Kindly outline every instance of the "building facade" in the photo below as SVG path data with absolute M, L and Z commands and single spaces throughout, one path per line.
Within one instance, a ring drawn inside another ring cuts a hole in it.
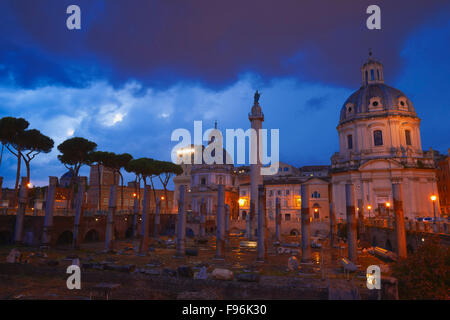
M 362 86 L 347 99 L 341 109 L 340 120 L 337 129 L 339 137 L 339 152 L 334 154 L 331 159 L 332 165 L 331 173 L 332 195 L 336 216 L 345 218 L 346 207 L 345 184 L 353 184 L 355 192 L 355 206 L 367 216 L 369 207 L 373 214 L 383 216 L 389 214 L 389 206 L 393 203 L 392 194 L 392 184 L 398 183 L 402 185 L 402 194 L 405 217 L 412 218 L 432 215 L 433 206 L 430 196 L 437 193 L 435 166 L 432 156 L 429 152 L 422 152 L 420 133 L 420 121 L 410 99 L 402 92 L 385 84 L 384 82 L 383 65 L 370 55 L 368 61 L 361 67 L 362 81 Z

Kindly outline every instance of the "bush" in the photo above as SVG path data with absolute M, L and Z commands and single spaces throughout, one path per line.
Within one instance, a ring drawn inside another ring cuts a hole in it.
M 400 299 L 449 299 L 450 279 L 450 251 L 448 247 L 440 244 L 439 238 L 436 237 L 428 240 L 422 245 L 418 249 L 415 253 L 411 254 L 405 259 L 400 261 L 393 265 L 392 270 L 392 275 L 398 279 L 398 287 Z

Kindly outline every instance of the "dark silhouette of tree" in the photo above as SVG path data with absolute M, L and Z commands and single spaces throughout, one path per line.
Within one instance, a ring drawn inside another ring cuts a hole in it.
M 74 179 L 78 177 L 80 168 L 84 165 L 90 164 L 90 159 L 89 154 L 96 150 L 97 144 L 93 142 L 83 138 L 79 137 L 75 137 L 66 140 L 60 144 L 57 148 L 62 153 L 57 157 L 64 165 L 68 170 L 72 170 L 73 174 L 70 181 L 70 188 L 68 200 L 68 204 L 70 204 L 72 199 L 73 191 Z
M 164 189 L 165 199 L 165 204 L 166 214 L 168 211 L 168 205 L 167 186 L 169 182 L 171 177 L 174 175 L 178 175 L 184 172 L 181 166 L 167 161 L 158 161 L 157 164 L 158 165 L 160 174 L 158 176 L 162 184 Z
M 153 191 L 155 204 L 156 204 L 156 194 L 153 183 L 153 178 L 158 176 L 161 172 L 159 168 L 157 162 L 159 161 L 149 158 L 141 158 L 130 161 L 127 167 L 129 170 L 139 176 L 144 183 L 144 187 L 148 186 L 147 182 L 147 178 L 151 179 L 150 180 Z
M 27 178 L 30 182 L 30 163 L 35 157 L 37 155 L 42 152 L 45 153 L 49 153 L 52 149 L 54 145 L 54 142 L 50 137 L 43 135 L 39 130 L 34 129 L 30 130 L 26 130 L 22 133 L 20 138 L 22 147 L 22 156 L 26 165 L 27 173 Z
M 117 154 L 110 152 L 108 152 L 105 157 L 104 161 L 104 165 L 109 168 L 113 170 L 113 183 L 116 184 L 116 175 L 117 173 L 120 177 L 121 181 L 121 210 L 123 210 L 123 176 L 121 172 L 121 169 L 126 167 L 133 158 L 130 154 L 126 153 L 122 154 Z
M 15 193 L 17 194 L 20 176 L 22 153 L 23 147 L 21 143 L 21 138 L 24 132 L 29 126 L 29 122 L 23 118 L 5 117 L 0 120 L 0 140 L 3 146 L 5 146 L 17 159 L 17 169 L 16 174 Z

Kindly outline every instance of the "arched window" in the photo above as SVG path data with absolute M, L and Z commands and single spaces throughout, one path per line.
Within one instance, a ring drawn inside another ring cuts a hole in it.
M 352 135 L 347 135 L 347 143 L 348 149 L 352 149 L 353 147 L 353 142 Z
M 374 144 L 375 146 L 379 146 L 383 145 L 382 131 L 380 130 L 375 130 L 373 133 L 374 140 Z
M 371 79 L 372 81 L 375 80 L 374 71 L 373 69 L 370 70 L 371 74 Z
M 410 130 L 405 130 L 405 134 L 406 144 L 408 145 L 412 145 L 411 140 L 411 135 Z
M 368 73 L 366 69 L 365 74 L 365 80 L 367 86 L 368 83 Z

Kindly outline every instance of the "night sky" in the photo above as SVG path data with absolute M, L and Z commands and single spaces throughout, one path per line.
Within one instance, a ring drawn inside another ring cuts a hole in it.
M 31 181 L 37 185 L 47 184 L 49 175 L 61 176 L 66 170 L 57 159 L 57 145 L 69 137 L 80 136 L 96 142 L 99 150 L 170 160 L 171 149 L 177 143 L 169 141 L 172 131 L 177 128 L 193 129 L 193 120 L 203 120 L 203 129 L 212 128 L 217 119 L 219 129 L 249 127 L 248 115 L 256 88 L 262 93 L 260 103 L 265 115 L 264 128 L 280 128 L 280 160 L 296 166 L 330 163 L 330 156 L 338 150 L 337 124 L 340 110 L 347 97 L 361 86 L 360 67 L 368 57 L 368 49 L 372 48 L 374 57 L 384 63 L 385 83 L 401 90 L 411 99 L 420 118 L 423 150 L 431 148 L 447 153 L 450 134 L 450 5 L 450 1 L 367 1 L 229 0 L 225 1 L 207 0 L 103 0 L 70 1 L 60 0 L 1 0 L 0 8 L 0 116 L 25 117 L 30 123 L 30 128 L 35 128 L 54 139 L 55 147 L 51 153 L 39 156 L 31 162 Z M 0 169 L 0 175 L 5 176 L 4 187 L 13 187 L 15 179 L 16 160 L 6 151 Z M 66 25 L 66 7 L 75 3 L 81 7 L 81 30 L 67 30 Z M 367 30 L 366 25 L 366 7 L 374 3 L 381 7 L 381 30 Z M 85 167 L 81 173 L 86 176 L 89 171 Z

